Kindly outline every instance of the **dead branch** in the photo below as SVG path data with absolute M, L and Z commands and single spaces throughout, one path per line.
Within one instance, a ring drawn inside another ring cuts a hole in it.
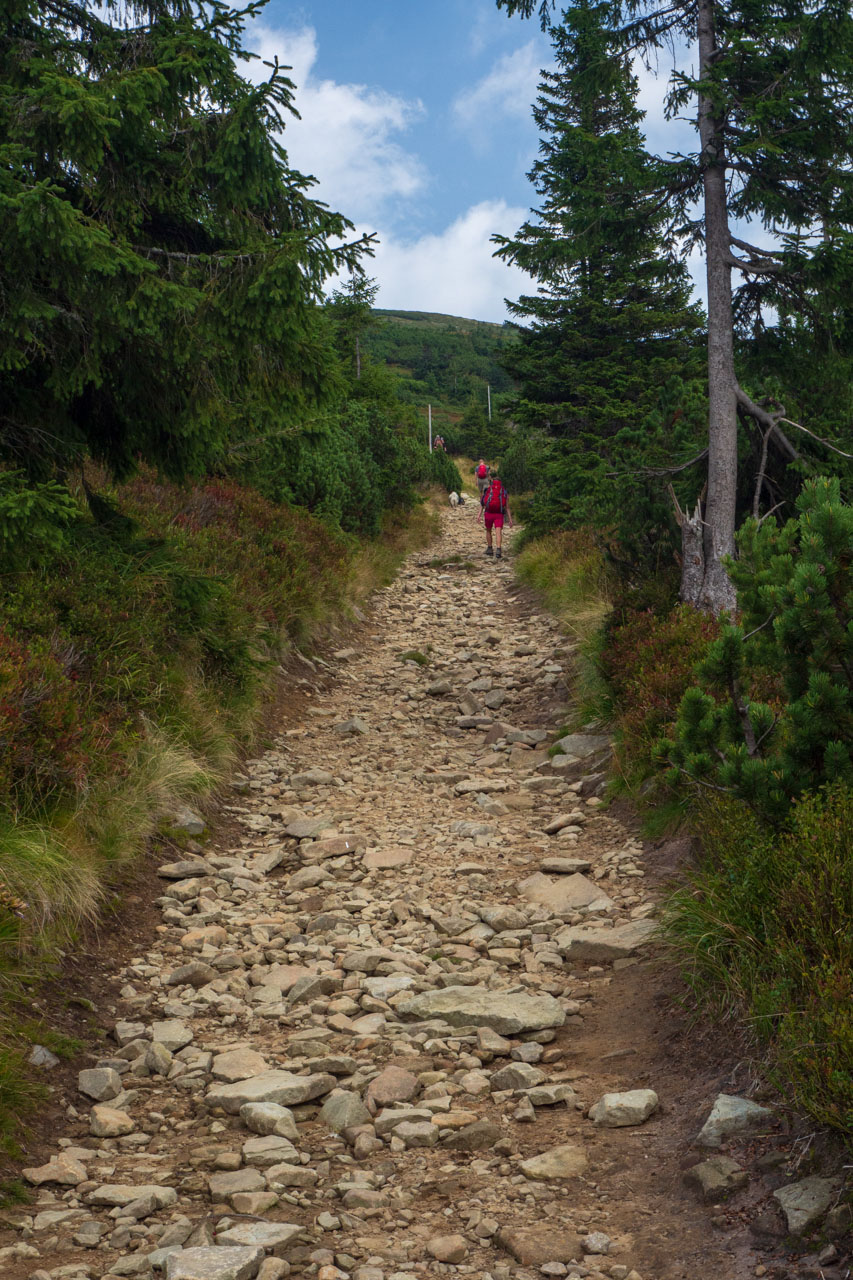
M 848 459 L 853 459 L 853 454 L 844 451 L 838 448 L 825 439 L 819 436 L 801 424 L 792 421 L 783 416 L 778 419 L 778 420 L 796 428 L 837 454 Z

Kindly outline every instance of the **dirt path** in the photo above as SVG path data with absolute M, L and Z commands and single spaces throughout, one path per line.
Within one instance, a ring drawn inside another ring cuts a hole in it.
M 226 842 L 214 832 L 203 851 L 161 871 L 161 923 L 146 950 L 120 971 L 121 1003 L 103 1013 L 113 1036 L 66 1102 L 66 1119 L 47 1169 L 30 1173 L 38 1202 L 3 1218 L 19 1227 L 0 1234 L 0 1271 L 11 1280 L 164 1275 L 173 1280 L 269 1280 L 304 1272 L 328 1280 L 402 1280 L 437 1274 L 529 1280 L 538 1275 L 620 1280 L 733 1280 L 759 1273 L 737 1223 L 702 1205 L 682 1184 L 682 1168 L 718 1085 L 680 1061 L 649 935 L 656 906 L 643 845 L 600 805 L 602 743 L 592 734 L 569 744 L 582 759 L 549 759 L 546 749 L 564 720 L 571 652 L 550 619 L 531 610 L 514 588 L 510 565 L 485 559 L 472 505 L 445 514 L 442 542 L 412 559 L 380 595 L 357 647 L 336 652 L 332 671 L 305 663 L 306 713 L 236 780 L 230 813 L 239 834 Z M 593 1121 L 587 1111 L 604 1093 L 654 1089 L 660 1103 L 645 1122 L 615 1129 Z

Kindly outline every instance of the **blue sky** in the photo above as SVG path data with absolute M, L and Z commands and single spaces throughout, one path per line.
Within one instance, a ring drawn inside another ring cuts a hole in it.
M 492 258 L 491 233 L 514 234 L 536 200 L 526 175 L 537 154 L 538 135 L 530 113 L 541 68 L 550 63 L 550 46 L 536 22 L 508 19 L 492 0 L 311 0 L 305 3 L 271 0 L 260 18 L 249 24 L 245 44 L 265 57 L 292 64 L 301 120 L 288 125 L 284 139 L 292 164 L 318 178 L 317 196 L 352 219 L 360 231 L 378 232 L 382 243 L 367 270 L 380 284 L 378 306 L 443 312 L 499 321 L 507 318 L 503 298 L 515 298 L 530 285 L 521 273 Z M 665 130 L 660 103 L 663 86 L 644 74 L 641 102 L 649 111 L 650 142 Z M 264 70 L 256 63 L 250 74 L 259 77 Z

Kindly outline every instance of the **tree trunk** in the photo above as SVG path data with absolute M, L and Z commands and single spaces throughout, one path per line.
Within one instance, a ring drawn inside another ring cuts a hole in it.
M 356 379 L 360 381 L 361 373 L 360 341 L 358 334 L 356 334 L 355 339 L 356 372 Z
M 703 169 L 708 307 L 708 360 L 709 428 L 708 488 L 703 540 L 705 568 L 699 603 L 715 614 L 736 607 L 736 593 L 722 562 L 724 556 L 733 555 L 736 511 L 737 465 L 737 405 L 734 361 L 730 250 L 726 181 L 726 157 L 722 122 L 715 113 L 713 102 L 705 93 L 699 95 L 698 117 Z M 714 0 L 698 0 L 698 33 L 701 80 L 709 74 L 715 55 Z

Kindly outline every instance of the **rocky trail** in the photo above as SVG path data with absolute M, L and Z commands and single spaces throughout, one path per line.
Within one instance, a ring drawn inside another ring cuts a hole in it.
M 547 751 L 565 722 L 572 647 L 514 586 L 510 563 L 485 559 L 473 504 L 444 513 L 441 542 L 410 558 L 392 585 L 379 593 L 354 645 L 304 666 L 300 719 L 283 723 L 271 748 L 244 767 L 210 836 L 159 870 L 160 923 L 137 955 L 115 972 L 115 1003 L 98 1011 L 111 1036 L 59 1100 L 63 1117 L 44 1165 L 26 1170 L 35 1202 L 1 1215 L 0 1273 L 9 1280 L 78 1280 L 133 1276 L 188 1280 L 271 1280 L 304 1273 L 325 1280 L 412 1280 L 434 1276 L 534 1280 L 537 1276 L 621 1280 L 736 1280 L 753 1275 L 836 1274 L 824 1255 L 825 1272 L 779 1270 L 758 1252 L 744 1221 L 785 1209 L 791 1230 L 806 1216 L 808 1196 L 782 1206 L 779 1169 L 780 1121 L 685 1053 L 655 950 L 655 886 L 668 869 L 601 800 L 608 741 L 595 732 L 567 736 L 555 757 Z M 813 1177 L 810 1192 L 831 1209 L 838 1188 Z

